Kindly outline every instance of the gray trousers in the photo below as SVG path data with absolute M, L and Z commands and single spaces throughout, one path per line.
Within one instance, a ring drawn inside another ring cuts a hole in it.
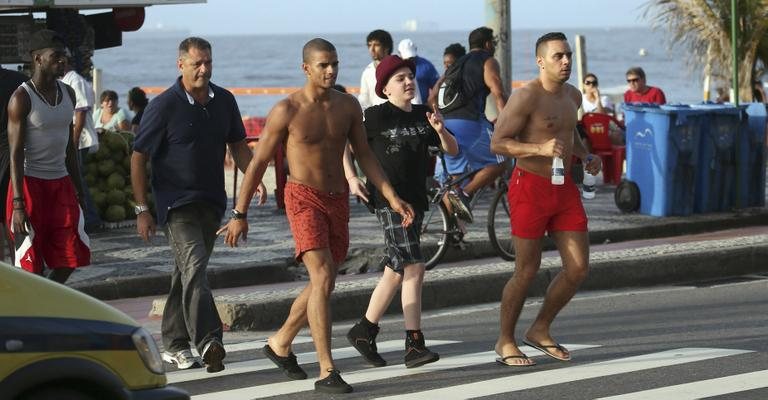
M 202 355 L 204 345 L 214 339 L 221 342 L 223 333 L 222 324 L 214 302 L 209 283 L 206 275 L 207 265 L 215 243 L 216 233 L 221 221 L 217 212 L 212 206 L 205 203 L 192 203 L 169 211 L 165 231 L 175 259 L 175 267 L 173 272 L 170 291 L 164 308 L 161 331 L 163 343 L 166 351 L 175 352 L 189 348 L 191 341 Z
M 86 209 L 83 210 L 84 216 L 84 222 L 87 227 L 97 226 L 103 224 L 91 194 L 84 176 L 85 176 L 84 166 L 85 158 L 89 152 L 89 148 L 79 149 L 79 163 L 80 177 L 83 191 L 84 191 Z

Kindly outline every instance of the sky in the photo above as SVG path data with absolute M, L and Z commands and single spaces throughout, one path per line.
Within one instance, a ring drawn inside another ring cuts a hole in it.
M 486 0 L 331 0 L 321 1 L 299 0 L 209 0 L 203 4 L 153 6 L 146 9 L 145 23 L 140 31 L 150 31 L 158 29 L 177 29 L 188 30 L 190 34 L 199 35 L 314 33 L 346 33 L 367 32 L 376 27 L 393 31 L 402 31 L 409 25 L 425 31 L 446 30 L 471 30 L 486 23 Z M 648 26 L 647 21 L 642 16 L 647 0 L 511 0 L 511 19 L 512 29 L 537 29 L 596 28 Z

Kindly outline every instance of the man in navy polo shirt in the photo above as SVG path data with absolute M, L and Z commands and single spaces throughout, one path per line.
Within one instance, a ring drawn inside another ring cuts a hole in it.
M 224 187 L 224 162 L 227 145 L 238 169 L 244 172 L 253 156 L 245 141 L 245 131 L 235 97 L 228 91 L 209 82 L 212 72 L 212 51 L 210 43 L 201 38 L 191 37 L 180 42 L 178 64 L 181 76 L 175 84 L 149 103 L 136 138 L 131 163 L 131 177 L 136 207 L 138 233 L 147 243 L 155 231 L 155 222 L 147 206 L 146 163 L 152 161 L 152 187 L 155 198 L 158 224 L 163 225 L 175 259 L 170 292 L 163 312 L 162 337 L 165 350 L 163 359 L 181 369 L 201 367 L 201 362 L 190 352 L 190 342 L 194 343 L 209 373 L 224 370 L 223 359 L 226 355 L 222 342 L 222 326 L 206 275 L 207 265 L 226 206 L 226 193 Z M 259 189 L 261 204 L 265 201 L 265 191 L 262 185 Z M 246 218 L 246 213 L 235 213 L 231 218 Z

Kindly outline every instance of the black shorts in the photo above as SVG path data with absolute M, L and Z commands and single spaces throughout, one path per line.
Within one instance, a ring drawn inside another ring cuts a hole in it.
M 423 219 L 423 212 L 417 210 L 412 224 L 405 229 L 402 225 L 402 220 L 401 216 L 390 208 L 384 208 L 376 209 L 376 215 L 383 228 L 385 240 L 385 256 L 382 262 L 397 273 L 402 274 L 406 265 L 423 263 L 424 261 L 420 248 L 420 231 Z

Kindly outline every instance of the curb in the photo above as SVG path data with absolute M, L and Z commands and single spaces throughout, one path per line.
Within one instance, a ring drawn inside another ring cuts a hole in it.
M 590 243 L 595 244 L 686 235 L 728 229 L 764 225 L 768 226 L 768 213 L 763 209 L 747 209 L 739 213 L 718 215 L 703 220 L 663 220 L 657 225 L 634 226 L 590 231 Z M 71 284 L 71 287 L 101 300 L 110 300 L 135 297 L 167 295 L 170 287 L 170 275 L 161 273 L 149 273 L 133 276 L 117 277 Z M 207 274 L 212 289 L 227 288 L 296 281 L 295 276 L 290 267 L 295 266 L 293 258 L 250 265 L 235 265 L 208 269 Z M 462 261 L 497 256 L 485 233 L 466 243 L 466 249 L 449 248 L 443 258 L 442 262 Z M 378 272 L 377 268 L 381 253 L 380 247 L 360 247 L 349 250 L 351 255 L 340 269 L 354 270 L 354 266 L 366 266 L 365 272 Z M 549 240 L 545 240 L 543 244 L 544 250 L 554 250 L 554 244 Z
M 109 278 L 95 282 L 87 282 L 72 284 L 71 287 L 84 293 L 101 300 L 111 300 L 136 297 L 161 295 L 165 295 L 170 291 L 171 275 L 161 273 L 149 273 L 141 275 Z M 289 270 L 286 262 L 273 262 L 256 265 L 238 266 L 231 266 L 207 269 L 207 277 L 212 288 L 224 288 L 244 286 L 255 284 L 265 284 L 294 281 L 294 276 Z
M 606 252 L 590 264 L 590 275 L 579 290 L 601 290 L 665 284 L 678 284 L 693 281 L 768 272 L 764 262 L 768 255 L 768 243 L 764 240 L 758 243 L 708 249 L 700 251 L 656 255 L 652 253 L 636 257 L 622 257 Z M 511 275 L 512 269 L 507 261 L 476 267 L 456 267 L 430 271 L 424 283 L 422 297 L 422 306 L 424 310 L 493 302 L 499 302 L 503 288 Z M 295 297 L 302 288 L 262 293 L 256 299 L 249 299 L 247 294 L 238 298 L 217 297 L 218 310 L 226 329 L 232 331 L 255 330 L 267 330 L 279 327 L 288 313 Z M 372 291 L 379 279 L 377 275 L 360 281 L 338 283 L 332 298 L 333 320 L 338 321 L 357 318 L 364 313 Z M 560 269 L 560 257 L 548 257 L 542 260 L 542 266 L 529 291 L 528 296 L 543 296 L 547 288 Z M 150 316 L 161 315 L 165 300 L 154 300 Z M 387 314 L 401 312 L 400 302 L 397 296 L 388 309 Z
M 745 211 L 737 214 L 717 216 L 707 220 L 691 221 L 666 221 L 657 225 L 636 226 L 589 231 L 590 245 L 679 236 L 754 226 L 768 226 L 768 214 L 761 209 L 756 212 Z M 443 257 L 442 262 L 464 261 L 479 258 L 496 257 L 497 255 L 486 235 L 481 239 L 468 242 L 464 250 L 458 250 L 454 248 L 449 248 Z M 543 251 L 556 249 L 554 243 L 546 237 L 543 244 Z

